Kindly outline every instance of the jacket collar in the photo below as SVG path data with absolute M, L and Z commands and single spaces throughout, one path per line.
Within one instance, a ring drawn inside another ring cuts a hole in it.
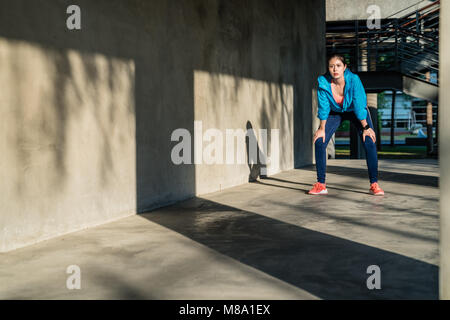
M 328 70 L 324 75 L 323 75 L 326 80 L 327 81 L 321 81 L 320 86 L 322 88 L 330 92 L 331 94 L 331 83 L 332 77 Z M 345 93 L 349 89 L 352 75 L 354 74 L 348 68 L 344 71 L 345 87 Z
M 347 68 L 344 72 L 345 85 L 344 92 L 344 108 L 346 108 L 350 102 L 349 91 L 351 87 L 351 79 L 353 75 L 353 74 L 348 67 Z M 331 83 L 332 77 L 328 70 L 323 76 L 322 81 L 320 81 L 319 85 L 320 87 L 328 92 L 330 96 L 330 98 L 335 106 L 341 108 L 334 100 L 332 93 L 331 87 Z

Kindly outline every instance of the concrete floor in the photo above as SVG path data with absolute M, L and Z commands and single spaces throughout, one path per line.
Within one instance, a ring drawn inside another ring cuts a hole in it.
M 130 217 L 98 227 L 74 233 L 0 255 L 0 299 L 296 299 L 438 299 L 438 254 L 439 216 L 438 161 L 430 159 L 419 160 L 379 160 L 380 184 L 386 192 L 385 197 L 375 197 L 368 194 L 369 185 L 365 160 L 329 160 L 327 174 L 329 196 L 310 196 L 305 193 L 315 181 L 315 170 L 313 166 L 281 173 L 273 177 L 187 201 L 142 215 Z M 66 285 L 66 267 L 77 264 L 81 270 L 81 290 L 67 290 Z M 366 268 L 371 265 L 378 265 L 381 269 L 381 290 L 368 290 Z

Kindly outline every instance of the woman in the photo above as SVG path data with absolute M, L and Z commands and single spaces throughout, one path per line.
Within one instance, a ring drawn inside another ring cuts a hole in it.
M 348 69 L 343 56 L 334 53 L 328 60 L 328 72 L 318 78 L 318 117 L 320 120 L 320 126 L 314 135 L 315 152 L 317 176 L 317 182 L 309 192 L 309 194 L 317 195 L 322 194 L 328 194 L 325 181 L 326 171 L 326 148 L 331 138 L 343 120 L 351 120 L 357 127 L 365 149 L 370 182 L 370 188 L 369 192 L 374 195 L 384 195 L 384 192 L 378 184 L 378 165 L 376 145 L 376 136 L 367 106 L 367 100 L 364 88 L 358 75 L 354 74 Z

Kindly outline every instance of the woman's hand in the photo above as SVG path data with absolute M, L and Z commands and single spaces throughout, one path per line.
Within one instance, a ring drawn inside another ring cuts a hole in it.
M 325 143 L 325 129 L 323 129 L 319 128 L 315 133 L 314 135 L 314 139 L 313 144 L 315 143 L 317 139 L 321 138 L 323 139 L 323 143 Z
M 375 144 L 376 140 L 376 135 L 373 129 L 371 128 L 370 128 L 366 130 L 363 130 L 363 142 L 365 142 L 366 136 L 368 136 L 372 139 Z

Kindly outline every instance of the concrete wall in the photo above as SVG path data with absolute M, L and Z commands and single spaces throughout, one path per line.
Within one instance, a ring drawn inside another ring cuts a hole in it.
M 380 9 L 380 14 L 382 19 L 388 17 L 393 18 L 402 16 L 410 12 L 423 7 L 433 2 L 432 0 L 426 0 L 422 1 L 418 0 L 394 0 L 396 1 L 388 0 L 326 0 L 326 21 L 356 20 L 354 19 L 364 20 L 371 16 L 371 13 L 367 13 L 367 8 L 372 5 L 377 5 Z M 396 13 L 410 6 L 413 6 L 406 11 L 396 14 Z
M 194 120 L 202 120 L 204 128 L 246 129 L 249 124 L 255 129 L 280 129 L 280 168 L 270 168 L 271 173 L 312 163 L 312 124 L 317 106 L 314 98 L 317 75 L 324 71 L 325 1 L 214 0 L 173 1 L 115 0 L 80 1 L 52 0 L 0 0 L 0 160 L 0 251 L 7 251 L 45 239 L 165 205 L 197 195 L 246 182 L 250 171 L 249 166 L 197 165 L 175 165 L 171 160 L 171 151 L 177 143 L 170 140 L 174 129 L 185 128 L 194 136 Z M 80 5 L 82 14 L 82 31 L 69 31 L 66 27 L 66 8 L 72 4 Z
M 267 175 L 271 175 L 294 167 L 294 144 L 293 101 L 294 93 L 292 84 L 269 82 L 220 74 L 213 74 L 203 71 L 195 71 L 194 77 L 195 107 L 195 119 L 202 122 L 203 144 L 203 163 L 195 165 L 196 181 L 196 191 L 199 195 L 237 185 L 256 179 L 262 172 L 264 165 L 258 165 L 258 158 L 265 157 Z M 206 140 L 207 130 L 218 130 L 217 133 L 211 132 L 214 136 L 210 142 Z M 255 130 L 247 137 L 243 136 L 249 128 Z M 266 130 L 267 134 L 266 143 L 263 138 L 261 130 Z M 216 145 L 219 152 L 208 151 Z M 255 146 L 251 155 L 251 142 Z M 248 165 L 248 159 L 255 161 Z M 226 131 L 231 130 L 228 137 Z
M 450 135 L 450 102 L 450 92 L 448 89 L 450 86 L 450 49 L 450 3 L 447 1 L 441 1 L 440 17 L 440 67 L 439 118 L 439 140 L 440 184 L 440 206 L 441 210 L 440 223 L 440 295 L 441 299 L 450 299 L 450 196 L 450 143 L 449 139 Z

